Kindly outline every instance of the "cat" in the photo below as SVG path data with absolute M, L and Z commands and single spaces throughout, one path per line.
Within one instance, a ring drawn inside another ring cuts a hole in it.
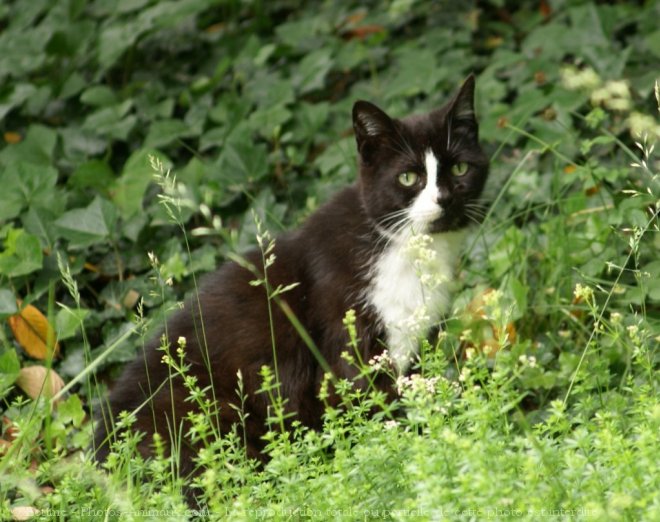
M 464 233 L 474 216 L 488 173 L 488 159 L 479 144 L 474 105 L 475 78 L 471 74 L 450 101 L 438 110 L 395 120 L 370 102 L 356 101 L 352 114 L 359 161 L 359 178 L 311 215 L 300 228 L 279 236 L 273 245 L 274 263 L 266 268 L 270 288 L 293 285 L 268 307 L 266 288 L 249 284 L 256 279 L 247 262 L 263 275 L 264 267 L 260 250 L 247 252 L 242 263 L 230 261 L 205 278 L 197 294 L 167 321 L 166 331 L 172 354 L 179 338 L 185 338 L 185 361 L 201 388 L 212 386 L 212 394 L 219 407 L 216 426 L 225 434 L 238 422 L 237 375 L 240 370 L 246 396 L 245 411 L 248 415 L 241 433 L 248 455 L 262 459 L 269 402 L 266 394 L 256 393 L 261 384 L 260 369 L 265 365 L 274 368 L 274 339 L 277 369 L 287 413 L 310 428 L 320 429 L 324 407 L 317 395 L 328 368 L 336 378 L 355 378 L 358 370 L 341 356 L 350 340 L 343 322 L 348 310 L 355 309 L 355 323 L 361 360 L 366 362 L 388 350 L 392 371 L 402 375 L 415 363 L 419 342 L 448 310 L 450 303 L 449 293 Z M 170 431 L 184 434 L 178 452 L 182 472 L 192 472 L 196 448 L 188 441 L 186 415 L 193 407 L 180 377 L 169 379 L 169 369 L 163 362 L 159 335 L 125 369 L 109 396 L 110 411 L 98 423 L 94 445 L 98 461 L 107 459 L 113 421 L 121 410 L 136 411 L 136 421 L 132 428 L 148 434 L 139 444 L 140 453 L 149 455 L 155 431 L 169 443 Z M 391 377 L 382 374 L 375 383 L 393 399 L 396 395 Z M 308 337 L 307 342 L 291 321 L 292 314 L 302 325 Z M 414 249 L 427 253 L 419 264 Z M 321 357 L 308 347 L 310 338 Z M 339 399 L 331 392 L 330 403 Z

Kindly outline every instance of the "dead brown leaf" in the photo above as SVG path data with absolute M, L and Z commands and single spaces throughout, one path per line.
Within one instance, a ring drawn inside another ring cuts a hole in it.
M 42 395 L 51 398 L 64 387 L 64 383 L 61 377 L 53 370 L 42 366 L 36 365 L 22 368 L 16 381 L 16 385 L 22 389 L 30 398 L 35 399 Z
M 31 357 L 42 360 L 47 359 L 51 354 L 48 345 L 49 334 L 53 340 L 55 337 L 53 328 L 49 324 L 47 319 L 42 312 L 32 305 L 27 305 L 23 307 L 19 313 L 8 318 L 10 326 L 15 337 L 18 342 Z M 52 356 L 56 356 L 59 351 L 59 345 L 55 339 Z M 19 307 L 22 305 L 19 300 Z

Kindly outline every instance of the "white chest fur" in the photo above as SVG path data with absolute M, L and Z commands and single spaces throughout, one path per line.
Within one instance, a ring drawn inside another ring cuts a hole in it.
M 450 288 L 454 278 L 454 271 L 458 260 L 464 232 L 449 232 L 432 236 L 403 234 L 393 238 L 372 266 L 370 286 L 367 291 L 366 300 L 376 311 L 386 330 L 386 342 L 391 357 L 400 373 L 405 372 L 417 354 L 420 339 L 427 334 L 430 327 L 438 323 L 442 315 L 448 311 L 450 303 Z

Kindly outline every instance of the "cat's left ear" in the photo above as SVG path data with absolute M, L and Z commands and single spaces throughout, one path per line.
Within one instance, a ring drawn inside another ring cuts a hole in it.
M 366 101 L 360 100 L 354 104 L 352 113 L 353 117 L 353 124 L 358 150 L 363 159 L 368 161 L 372 151 L 376 149 L 379 144 L 389 139 L 395 131 L 395 125 L 392 119 L 383 111 L 375 105 Z
M 474 107 L 475 77 L 471 73 L 466 79 L 453 99 L 448 103 L 447 120 L 448 124 L 454 129 L 459 128 L 478 133 L 478 126 L 475 114 Z

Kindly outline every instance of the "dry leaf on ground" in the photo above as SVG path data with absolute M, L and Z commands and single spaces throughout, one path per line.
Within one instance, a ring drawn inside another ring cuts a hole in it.
M 23 368 L 20 371 L 16 383 L 30 398 L 35 399 L 42 395 L 48 397 L 52 397 L 64 387 L 64 383 L 61 377 L 52 369 L 49 371 L 47 367 L 35 365 Z
M 13 333 L 17 341 L 31 357 L 42 360 L 46 359 L 49 355 L 48 342 L 49 333 L 54 339 L 54 330 L 49 324 L 47 318 L 34 305 L 26 305 L 19 313 L 8 318 L 9 323 Z M 55 341 L 53 352 L 53 356 L 57 355 L 59 351 L 59 344 Z M 19 301 L 19 308 L 21 304 Z

